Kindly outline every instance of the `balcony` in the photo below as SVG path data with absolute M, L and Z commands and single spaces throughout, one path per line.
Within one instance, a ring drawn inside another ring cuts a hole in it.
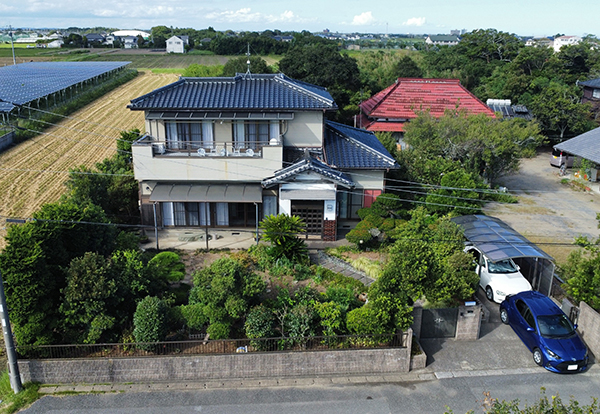
M 283 148 L 279 140 L 274 139 L 269 142 L 249 142 L 237 143 L 216 141 L 211 143 L 159 141 L 149 136 L 145 136 L 133 143 L 132 148 L 135 178 L 139 181 L 147 180 L 160 181 L 220 181 L 257 182 L 266 177 L 272 176 L 276 170 L 281 169 L 283 165 Z

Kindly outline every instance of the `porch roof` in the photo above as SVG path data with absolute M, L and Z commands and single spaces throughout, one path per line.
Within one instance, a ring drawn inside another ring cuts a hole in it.
M 218 202 L 241 203 L 262 203 L 262 189 L 260 184 L 157 184 L 154 188 L 150 197 L 150 201 L 155 202 Z

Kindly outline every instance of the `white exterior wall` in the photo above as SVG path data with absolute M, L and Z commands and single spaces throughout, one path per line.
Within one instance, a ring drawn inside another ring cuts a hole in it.
M 378 170 L 380 171 L 358 170 L 359 171 L 347 172 L 347 173 L 355 184 L 356 184 L 356 188 L 369 189 L 379 189 L 384 190 L 384 171 Z
M 291 216 L 291 200 L 285 200 L 279 199 L 279 214 L 285 214 L 289 216 Z
M 323 113 L 314 111 L 312 112 L 295 112 L 293 121 L 285 121 L 281 133 L 283 133 L 283 144 L 287 146 L 306 147 L 321 147 L 323 140 Z
M 166 49 L 167 53 L 185 53 L 185 42 L 177 36 L 173 36 L 166 41 Z
M 139 181 L 171 181 L 216 182 L 221 181 L 244 182 L 259 182 L 264 178 L 274 175 L 275 171 L 282 168 L 283 162 L 283 150 L 281 146 L 266 146 L 262 148 L 262 157 L 251 157 L 239 156 L 217 157 L 190 155 L 171 155 L 157 156 L 153 154 L 152 145 L 133 145 L 132 148 L 135 178 Z

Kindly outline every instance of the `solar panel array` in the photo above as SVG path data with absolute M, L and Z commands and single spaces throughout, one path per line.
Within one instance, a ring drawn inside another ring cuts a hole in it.
M 131 62 L 29 62 L 16 65 L 0 67 L 0 100 L 5 103 L 0 105 L 0 111 L 10 110 L 7 104 L 22 105 L 51 94 L 125 66 Z
M 523 105 L 507 105 L 492 103 L 487 104 L 494 112 L 498 112 L 502 114 L 503 118 L 507 118 L 509 119 L 517 117 L 518 118 L 523 118 L 529 120 L 533 119 L 533 117 L 527 108 Z

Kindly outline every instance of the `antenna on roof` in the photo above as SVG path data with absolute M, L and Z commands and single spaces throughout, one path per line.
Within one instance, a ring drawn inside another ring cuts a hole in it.
M 246 51 L 247 60 L 246 65 L 247 63 L 247 70 L 245 75 L 249 77 L 251 77 L 250 64 L 250 57 L 249 42 L 247 45 L 247 53 Z

